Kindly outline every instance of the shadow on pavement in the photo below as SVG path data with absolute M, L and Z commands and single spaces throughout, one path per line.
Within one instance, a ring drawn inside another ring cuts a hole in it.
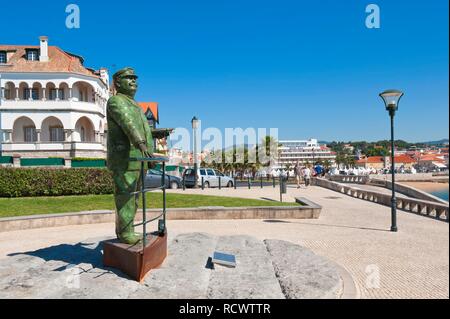
M 277 200 L 265 197 L 260 197 L 260 199 L 273 202 L 280 202 Z
M 290 223 L 292 222 L 280 220 L 263 220 L 263 222 L 268 223 Z
M 47 262 L 52 261 L 58 261 L 68 264 L 52 270 L 53 271 L 65 271 L 70 267 L 76 266 L 82 264 L 92 264 L 92 269 L 82 271 L 86 273 L 95 273 L 98 277 L 107 274 L 113 274 L 123 278 L 130 279 L 129 277 L 120 271 L 112 268 L 103 266 L 103 244 L 106 240 L 101 241 L 81 242 L 74 245 L 64 244 L 48 247 L 33 251 L 8 254 L 8 257 L 12 257 L 22 255 L 26 255 L 41 258 Z

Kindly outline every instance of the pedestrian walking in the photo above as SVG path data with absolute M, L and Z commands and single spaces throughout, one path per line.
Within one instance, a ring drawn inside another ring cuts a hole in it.
M 305 182 L 305 187 L 308 187 L 310 185 L 311 175 L 312 174 L 311 170 L 308 165 L 303 171 L 303 174 Z
M 299 161 L 297 161 L 296 165 L 294 167 L 294 173 L 296 180 L 297 185 L 297 189 L 301 188 L 300 187 L 300 184 L 302 176 L 302 168 L 299 163 Z

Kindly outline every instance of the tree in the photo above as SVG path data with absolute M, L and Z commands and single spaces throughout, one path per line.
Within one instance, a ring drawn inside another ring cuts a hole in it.
M 271 162 L 278 158 L 278 152 L 279 146 L 281 146 L 275 138 L 271 136 L 264 136 L 266 137 L 262 138 L 261 142 L 257 147 L 257 155 L 258 163 L 262 166 L 268 166 L 272 163 Z M 263 158 L 263 157 L 259 155 L 265 155 L 264 157 L 269 159 L 268 161 L 264 161 L 263 163 L 259 163 L 261 158 Z M 261 154 L 259 152 L 265 152 Z

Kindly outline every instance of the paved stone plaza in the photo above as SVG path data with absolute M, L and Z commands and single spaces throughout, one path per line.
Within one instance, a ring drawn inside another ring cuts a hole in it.
M 286 241 L 311 249 L 315 254 L 325 257 L 343 267 L 351 276 L 356 284 L 358 295 L 362 298 L 449 298 L 449 223 L 398 211 L 399 233 L 390 233 L 390 208 L 373 203 L 357 199 L 319 187 L 311 187 L 307 189 L 289 188 L 284 200 L 293 202 L 295 197 L 303 196 L 323 206 L 322 214 L 318 220 L 205 220 L 169 221 L 168 225 L 170 240 L 181 234 L 199 232 L 216 236 L 225 236 L 246 235 L 260 240 L 275 239 Z M 71 226 L 0 233 L 0 259 L 15 258 L 8 255 L 37 250 L 63 244 L 73 245 L 87 239 L 114 236 L 114 224 L 97 224 L 95 225 Z M 184 193 L 195 193 L 253 198 L 279 199 L 278 189 L 267 187 L 263 189 L 227 189 L 189 190 Z
M 315 255 L 308 249 L 285 241 L 275 240 L 261 241 L 251 236 L 217 236 L 199 233 L 179 234 L 169 245 L 171 253 L 161 267 L 149 273 L 141 283 L 135 282 L 116 269 L 104 267 L 102 261 L 102 242 L 108 238 L 89 239 L 74 245 L 64 244 L 45 248 L 31 252 L 15 254 L 6 259 L 0 260 L 0 298 L 114 298 L 201 299 L 268 299 L 333 298 L 354 297 L 355 288 L 351 279 L 339 266 L 323 257 Z M 236 256 L 236 269 L 212 264 L 211 257 L 214 251 L 231 253 Z

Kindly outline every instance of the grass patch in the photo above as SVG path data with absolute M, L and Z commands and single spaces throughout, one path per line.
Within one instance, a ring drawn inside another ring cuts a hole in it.
M 98 210 L 114 210 L 114 199 L 113 195 L 86 195 L 84 196 L 42 197 L 12 198 L 0 198 L 0 217 L 26 216 L 40 214 L 52 214 L 74 212 Z M 199 195 L 177 194 L 167 194 L 167 208 L 189 208 L 205 206 L 246 207 L 271 206 L 288 206 L 299 205 L 295 203 L 283 203 L 271 201 L 230 197 Z M 162 193 L 147 193 L 147 208 L 162 208 Z

